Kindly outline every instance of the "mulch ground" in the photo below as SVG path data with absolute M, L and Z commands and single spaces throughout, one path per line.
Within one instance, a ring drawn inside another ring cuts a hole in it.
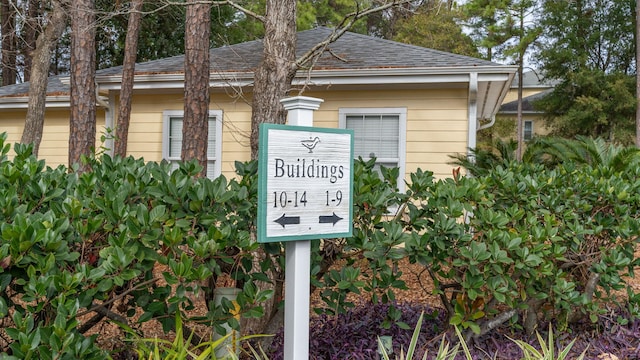
M 402 279 L 406 282 L 408 289 L 396 291 L 396 301 L 424 305 L 434 308 L 440 308 L 440 301 L 438 297 L 432 294 L 433 285 L 428 275 L 422 266 L 414 264 L 409 264 L 407 260 L 400 262 L 400 268 L 403 273 Z M 104 322 L 94 328 L 92 332 L 100 334 L 99 339 L 101 346 L 107 349 L 121 349 L 127 346 L 123 341 L 124 337 L 121 328 L 108 322 Z M 156 338 L 173 339 L 174 333 L 165 334 L 159 322 L 151 321 L 139 326 L 145 338 Z M 207 311 L 204 298 L 201 293 L 193 298 L 196 307 L 191 315 L 203 315 Z M 316 291 L 310 298 L 312 308 L 324 305 Z M 370 296 L 365 294 L 361 296 L 353 296 L 351 300 L 358 304 L 366 304 Z M 200 336 L 205 338 L 209 336 L 209 328 L 197 325 L 195 329 Z M 601 353 L 595 358 L 603 360 L 615 360 L 619 359 L 613 354 Z M 628 280 L 640 291 L 640 276 Z M 578 337 L 587 336 L 586 342 L 589 336 L 595 335 L 583 334 L 581 330 L 573 329 L 582 333 L 573 333 Z M 311 316 L 315 316 L 315 312 L 311 311 Z M 340 264 L 335 266 L 339 268 Z

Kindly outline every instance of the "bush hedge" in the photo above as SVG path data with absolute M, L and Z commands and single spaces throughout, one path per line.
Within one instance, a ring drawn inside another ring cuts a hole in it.
M 195 178 L 199 168 L 192 162 L 171 173 L 168 164 L 146 163 L 141 159 L 113 159 L 106 155 L 98 159 L 86 159 L 92 171 L 79 174 L 62 167 L 51 169 L 31 155 L 31 147 L 16 144 L 14 158 L 8 159 L 9 146 L 4 135 L 0 140 L 1 155 L 0 170 L 0 316 L 4 329 L 1 352 L 11 353 L 17 358 L 65 358 L 104 359 L 106 355 L 96 344 L 96 335 L 85 337 L 84 333 L 103 318 L 128 324 L 135 315 L 139 324 L 154 319 L 160 321 L 166 333 L 175 327 L 175 313 L 190 310 L 193 306 L 193 292 L 202 291 L 204 281 L 222 272 L 221 265 L 228 263 L 236 264 L 231 276 L 247 280 L 238 301 L 245 317 L 262 316 L 260 304 L 271 293 L 258 290 L 255 283 L 261 279 L 259 273 L 251 274 L 253 263 L 247 253 L 227 254 L 226 249 L 251 249 L 258 246 L 251 241 L 255 206 L 251 193 L 255 191 L 255 167 L 239 165 L 238 170 L 250 176 L 228 181 L 223 177 L 212 180 Z M 221 306 L 212 306 L 206 318 L 189 320 L 203 322 L 219 327 L 228 320 L 237 328 L 237 321 L 229 312 L 233 305 L 224 301 Z M 166 269 L 159 277 L 153 272 L 158 264 Z
M 264 317 L 262 303 L 275 294 L 270 290 L 261 290 L 260 283 L 274 283 L 270 270 L 284 267 L 281 245 L 254 242 L 257 181 L 257 163 L 236 163 L 237 178 L 196 178 L 199 168 L 195 163 L 185 163 L 173 172 L 167 163 L 146 162 L 142 159 L 101 157 L 85 159 L 91 170 L 81 174 L 63 167 L 51 169 L 31 154 L 31 147 L 17 144 L 11 160 L 5 134 L 0 139 L 0 320 L 5 331 L 0 333 L 0 353 L 11 353 L 18 358 L 104 358 L 105 352 L 96 345 L 96 336 L 86 337 L 85 332 L 103 318 L 126 323 L 159 320 L 166 332 L 174 328 L 177 311 L 186 323 L 205 323 L 224 333 L 221 323 L 239 326 L 229 301 L 210 305 L 207 315 L 190 319 L 185 313 L 193 307 L 192 293 L 211 290 L 206 281 L 226 273 L 243 289 L 238 298 L 242 317 Z M 545 320 L 558 319 L 561 330 L 585 317 L 595 321 L 605 309 L 602 304 L 623 300 L 632 316 L 637 316 L 639 298 L 626 281 L 640 261 L 633 256 L 639 232 L 640 180 L 637 167 L 617 172 L 605 166 L 562 164 L 552 169 L 539 165 L 512 163 L 494 168 L 485 177 L 436 179 L 431 172 L 419 170 L 411 174 L 404 192 L 398 191 L 398 169 L 376 169 L 374 161 L 358 161 L 354 169 L 354 237 L 313 242 L 312 286 L 319 288 L 325 304 L 315 311 L 326 316 L 345 314 L 355 306 L 347 295 L 367 293 L 370 303 L 388 304 L 380 328 L 406 327 L 394 291 L 405 287 L 398 262 L 405 258 L 423 265 L 433 280 L 449 324 L 462 326 L 468 339 L 486 334 L 506 322 L 532 332 Z M 253 254 L 260 247 L 268 255 L 255 260 Z M 159 277 L 153 270 L 159 265 L 166 269 Z M 331 266 L 341 260 L 341 268 Z M 618 296 L 626 289 L 628 297 Z
M 640 261 L 634 255 L 640 229 L 640 181 L 637 168 L 625 173 L 611 173 L 608 168 L 562 164 L 552 169 L 532 164 L 512 163 L 507 167 L 497 167 L 486 176 L 475 178 L 457 178 L 434 182 L 426 181 L 427 187 L 420 187 L 419 173 L 413 174 L 409 192 L 417 201 L 408 202 L 409 220 L 405 222 L 405 229 L 411 230 L 410 238 L 405 242 L 408 254 L 412 260 L 424 264 L 436 285 L 436 292 L 441 295 L 442 305 L 448 312 L 451 324 L 471 329 L 477 334 L 485 333 L 504 321 L 523 327 L 531 334 L 540 321 L 551 318 L 559 319 L 562 331 L 570 323 L 588 316 L 595 322 L 603 304 L 620 300 L 619 291 L 635 292 L 627 282 Z

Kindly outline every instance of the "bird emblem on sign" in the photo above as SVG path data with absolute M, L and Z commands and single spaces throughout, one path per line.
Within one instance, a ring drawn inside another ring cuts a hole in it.
M 309 150 L 309 153 L 313 153 L 313 150 L 317 145 L 320 141 L 319 137 L 316 136 L 316 137 L 312 139 L 312 138 L 301 140 L 301 144 Z

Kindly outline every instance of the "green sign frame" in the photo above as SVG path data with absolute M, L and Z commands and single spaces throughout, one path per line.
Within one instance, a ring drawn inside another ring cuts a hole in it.
M 353 233 L 353 130 L 272 124 L 262 123 L 260 129 L 258 166 L 258 211 L 257 240 L 261 243 L 351 237 Z

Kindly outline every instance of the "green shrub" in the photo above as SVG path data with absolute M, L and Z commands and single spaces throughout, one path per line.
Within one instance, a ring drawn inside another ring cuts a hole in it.
M 278 282 L 268 275 L 284 267 L 283 249 L 279 243 L 257 244 L 253 239 L 256 223 L 257 163 L 236 163 L 238 178 L 197 179 L 200 168 L 192 161 L 171 172 L 168 164 L 147 163 L 140 159 L 103 157 L 87 159 L 92 170 L 78 175 L 63 167 L 51 169 L 32 155 L 30 146 L 15 145 L 15 156 L 9 161 L 5 134 L 0 139 L 0 320 L 11 344 L 1 350 L 22 358 L 48 358 L 60 357 L 103 358 L 106 354 L 95 345 L 96 338 L 83 335 L 101 318 L 127 323 L 136 315 L 139 323 L 158 319 L 166 332 L 175 328 L 176 313 L 187 322 L 204 322 L 224 334 L 223 323 L 238 327 L 233 303 L 211 304 L 206 315 L 190 319 L 185 314 L 193 308 L 192 294 L 208 289 L 207 281 L 226 273 L 243 289 L 236 299 L 244 318 L 264 317 L 263 302 L 274 295 L 271 290 L 260 290 L 260 283 Z M 568 163 L 551 170 L 538 165 L 510 164 L 495 168 L 482 177 L 436 180 L 431 172 L 419 170 L 411 174 L 404 194 L 397 190 L 398 169 L 374 169 L 375 161 L 357 162 L 354 169 L 354 237 L 313 242 L 312 285 L 319 288 L 326 305 L 316 311 L 329 314 L 344 313 L 354 305 L 346 295 L 367 291 L 372 302 L 394 303 L 396 289 L 406 288 L 397 263 L 406 257 L 425 266 L 452 324 L 482 334 L 507 321 L 533 331 L 542 317 L 559 319 L 561 329 L 582 316 L 597 317 L 602 302 L 615 300 L 614 291 L 628 289 L 632 299 L 640 300 L 624 282 L 640 261 L 632 257 L 639 234 L 640 179 L 637 168 L 624 173 L 598 166 L 576 166 Z M 383 328 L 400 319 L 401 313 L 391 305 Z M 257 249 L 270 256 L 253 258 Z M 152 271 L 160 265 L 164 271 L 159 277 Z M 342 260 L 339 270 L 330 266 Z
M 247 280 L 262 280 L 261 273 L 250 273 L 253 264 L 248 251 L 258 246 L 250 239 L 254 220 L 255 166 L 239 164 L 238 168 L 245 173 L 236 180 L 228 181 L 223 177 L 213 180 L 196 178 L 199 168 L 193 163 L 184 164 L 177 170 L 170 173 L 168 164 L 146 163 L 141 159 L 104 157 L 89 160 L 91 171 L 77 175 L 62 167 L 51 169 L 31 155 L 31 147 L 16 144 L 14 158 L 8 161 L 6 135 L 0 138 L 0 206 L 0 319 L 11 344 L 0 352 L 9 351 L 19 358 L 105 358 L 106 354 L 95 345 L 96 336 L 86 337 L 82 335 L 102 318 L 128 323 L 135 314 L 141 323 L 154 319 L 160 321 L 165 332 L 175 328 L 175 313 L 185 313 L 193 308 L 192 294 L 202 290 L 204 281 L 223 272 L 222 265 L 235 264 L 230 276 Z M 247 281 L 237 300 L 243 317 L 262 316 L 260 303 L 272 295 L 267 291 L 258 291 L 254 281 Z M 229 313 L 233 305 L 224 301 L 221 306 L 213 306 L 205 317 L 187 320 L 204 322 L 220 329 L 223 322 L 238 327 L 237 320 Z M 152 270 L 160 264 L 166 269 L 157 278 Z M 80 316 L 93 315 L 87 320 L 80 321 Z
M 409 213 L 406 228 L 413 231 L 406 247 L 411 260 L 424 264 L 435 282 L 435 289 L 450 317 L 450 323 L 470 329 L 477 334 L 487 332 L 508 320 L 532 332 L 538 324 L 540 315 L 558 320 L 561 330 L 571 322 L 588 315 L 595 321 L 603 303 L 616 300 L 613 291 L 629 288 L 623 277 L 631 275 L 638 262 L 633 255 L 639 232 L 640 180 L 631 174 L 611 173 L 605 168 L 564 164 L 550 170 L 538 165 L 512 163 L 507 167 L 498 167 L 482 177 L 450 179 L 432 183 L 427 175 L 426 187 L 420 187 L 420 173 L 413 174 L 409 192 L 417 200 L 408 205 Z
M 406 255 L 401 246 L 409 235 L 403 231 L 402 225 L 397 219 L 397 214 L 401 214 L 405 197 L 399 193 L 397 187 L 398 169 L 381 168 L 375 171 L 375 159 L 365 162 L 361 160 L 354 163 L 354 221 L 353 236 L 349 238 L 318 241 L 314 241 L 314 263 L 312 284 L 321 289 L 321 296 L 327 306 L 315 310 L 319 313 L 344 313 L 355 305 L 346 296 L 350 293 L 361 294 L 362 290 L 366 291 L 372 303 L 394 303 L 396 289 L 406 289 L 398 264 Z M 388 328 L 392 321 L 398 320 L 401 314 L 391 306 L 389 313 L 389 319 L 382 325 Z M 336 261 L 343 261 L 339 269 L 328 269 Z
M 265 316 L 261 303 L 273 295 L 272 291 L 258 289 L 259 282 L 270 282 L 269 271 L 282 269 L 284 258 L 281 244 L 257 244 L 254 240 L 257 181 L 257 163 L 236 163 L 238 179 L 217 178 L 213 180 L 194 177 L 200 171 L 196 163 L 186 163 L 171 172 L 168 164 L 148 163 L 141 159 L 101 157 L 88 159 L 90 171 L 79 174 L 62 167 L 51 169 L 31 155 L 31 147 L 16 144 L 14 157 L 9 161 L 5 137 L 0 137 L 0 206 L 0 233 L 0 319 L 9 338 L 9 347 L 1 349 L 25 357 L 46 358 L 68 356 L 103 358 L 106 354 L 95 345 L 96 336 L 84 337 L 85 332 L 102 319 L 132 325 L 134 315 L 138 324 L 157 319 L 165 332 L 175 329 L 175 315 L 180 313 L 186 323 L 195 322 L 209 324 L 222 334 L 225 322 L 238 329 L 238 319 L 230 313 L 236 307 L 226 300 L 218 306 L 211 303 L 206 315 L 192 319 L 185 315 L 193 306 L 192 294 L 208 290 L 208 280 L 226 274 L 243 289 L 236 299 L 244 318 Z M 319 311 L 341 311 L 353 305 L 346 300 L 346 294 L 366 288 L 376 300 L 390 301 L 394 299 L 392 287 L 404 287 L 397 267 L 391 264 L 400 260 L 404 254 L 396 247 L 406 236 L 396 222 L 384 220 L 390 218 L 388 208 L 399 203 L 394 181 L 398 170 L 382 169 L 382 178 L 373 169 L 374 163 L 359 162 L 357 168 L 357 235 L 350 239 L 314 243 L 314 285 L 321 286 L 327 306 Z M 342 271 L 327 271 L 333 262 L 342 259 L 347 262 Z M 369 260 L 365 280 L 359 279 L 361 260 Z M 252 255 L 260 246 L 268 256 L 257 260 Z M 391 311 L 386 327 L 399 318 L 399 311 Z M 163 271 L 158 278 L 153 270 L 162 265 Z

